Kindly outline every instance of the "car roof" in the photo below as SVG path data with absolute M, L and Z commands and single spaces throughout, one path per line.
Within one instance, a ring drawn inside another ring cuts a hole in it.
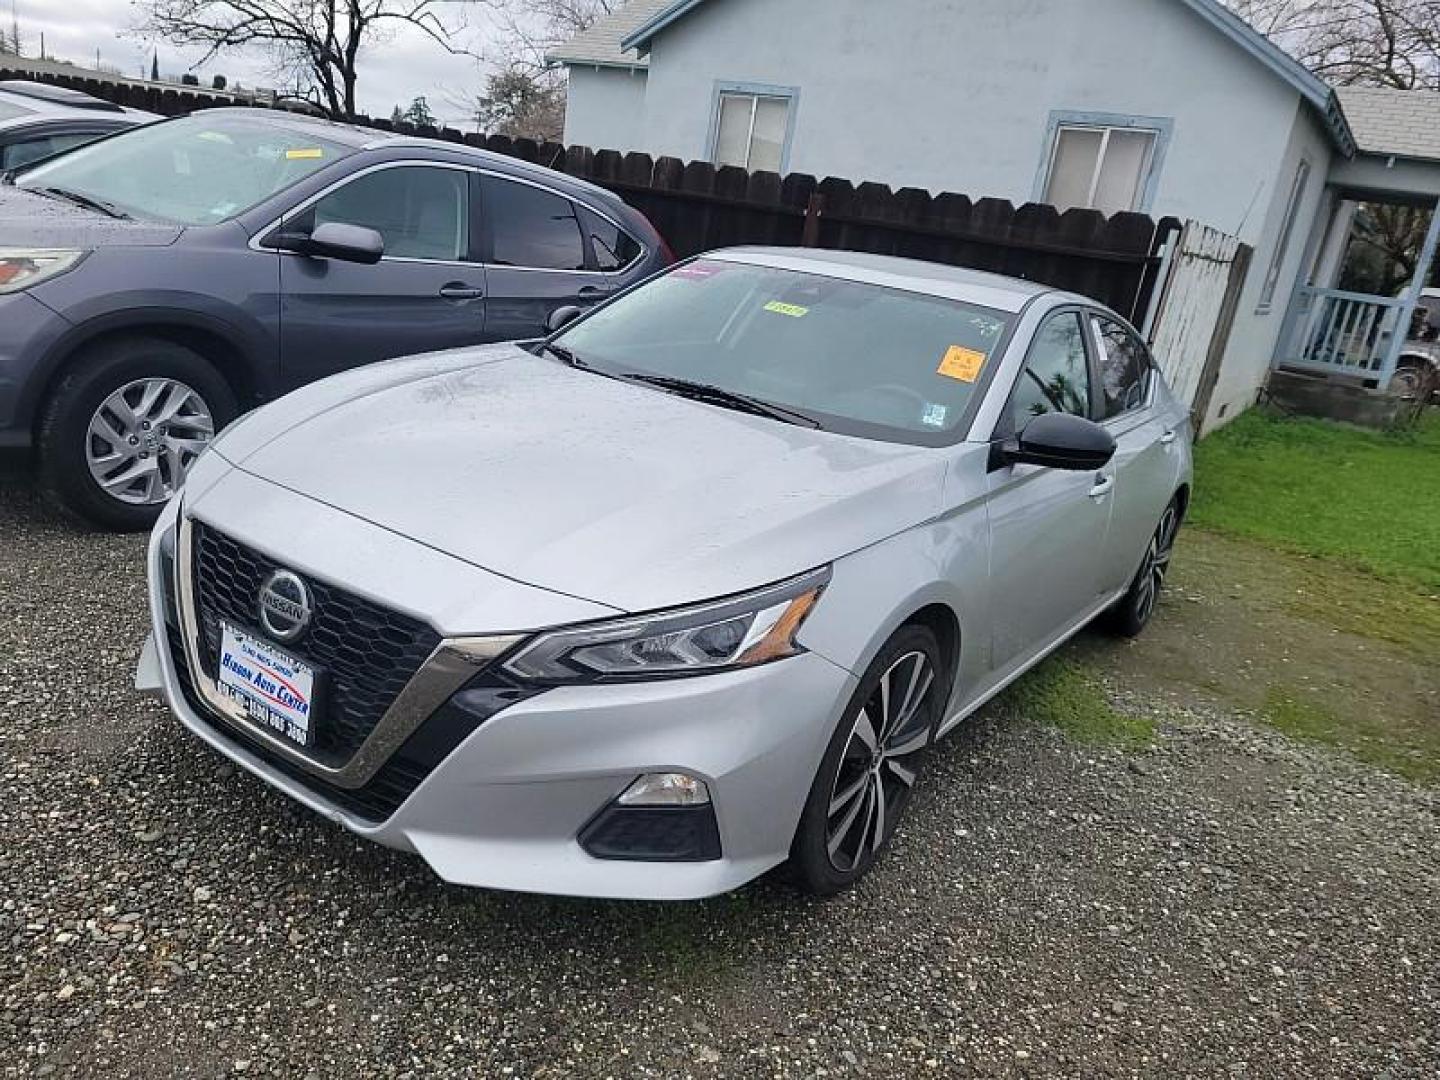
M 406 135 L 307 115 L 263 108 L 239 108 L 231 107 L 196 111 L 189 116 L 257 119 L 293 130 L 315 132 L 356 150 L 427 150 L 461 155 L 510 175 L 541 180 L 552 187 L 568 189 L 572 195 L 586 194 L 612 208 L 625 208 L 634 212 L 619 196 L 590 182 L 523 160 L 457 142 Z
M 18 110 L 21 115 L 9 117 L 1 126 L 7 127 L 44 120 L 90 118 L 117 121 L 130 120 L 136 122 L 151 118 L 151 114 L 117 105 L 70 88 L 27 80 L 0 80 L 0 100 L 11 110 Z
M 744 263 L 813 274 L 931 295 L 974 304 L 1009 313 L 1019 313 L 1034 297 L 1050 294 L 1065 296 L 1048 286 L 1007 276 L 913 259 L 858 252 L 804 248 L 738 247 L 706 253 L 705 258 Z M 1094 303 L 1075 296 L 1077 302 Z

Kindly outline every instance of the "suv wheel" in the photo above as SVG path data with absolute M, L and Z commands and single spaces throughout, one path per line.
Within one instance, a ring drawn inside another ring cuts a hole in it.
M 800 887 L 817 895 L 832 895 L 850 887 L 868 872 L 897 830 L 937 727 L 946 694 L 940 652 L 934 633 L 922 626 L 903 626 L 882 649 L 861 680 L 828 747 L 809 794 L 792 846 L 790 868 Z
M 38 430 L 41 484 L 48 498 L 61 508 L 101 528 L 122 531 L 142 530 L 153 524 L 166 500 L 178 489 L 186 470 L 217 432 L 236 416 L 235 396 L 213 367 L 197 353 L 174 343 L 150 337 L 105 341 L 78 356 L 46 402 Z

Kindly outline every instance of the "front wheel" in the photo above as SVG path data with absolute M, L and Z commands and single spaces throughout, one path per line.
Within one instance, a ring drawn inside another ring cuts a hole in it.
M 1125 637 L 1136 637 L 1142 632 L 1154 615 L 1173 556 L 1174 546 L 1182 520 L 1181 506 L 1178 497 L 1167 506 L 1147 547 L 1140 567 L 1126 593 L 1108 613 L 1108 626 L 1114 632 Z
M 227 384 L 203 357 L 184 347 L 161 339 L 131 338 L 104 342 L 76 358 L 47 401 L 38 430 L 41 484 L 52 503 L 94 525 L 119 532 L 150 528 L 166 500 L 179 488 L 186 471 L 213 436 L 236 415 L 236 401 Z
M 945 691 L 940 651 L 934 634 L 922 626 L 905 626 L 886 644 L 861 680 L 829 744 L 812 786 L 792 844 L 790 866 L 799 886 L 816 895 L 833 895 L 851 886 L 868 872 L 893 836 L 909 802 L 927 750 L 937 729 Z

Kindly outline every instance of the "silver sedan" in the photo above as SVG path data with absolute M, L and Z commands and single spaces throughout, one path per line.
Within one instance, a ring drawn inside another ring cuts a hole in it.
M 137 681 L 162 693 L 189 731 L 269 784 L 365 838 L 417 853 L 445 880 L 477 886 L 604 897 L 691 899 L 729 890 L 784 862 L 804 889 L 833 894 L 864 876 L 897 833 L 932 744 L 1093 618 L 1134 635 L 1152 618 L 1191 487 L 1190 429 L 1142 341 L 1121 317 L 1088 299 L 1001 277 L 887 257 L 741 248 L 689 261 L 586 314 L 561 309 L 546 341 L 458 350 L 369 366 L 310 386 L 246 416 L 212 443 L 156 526 L 148 553 L 153 633 Z

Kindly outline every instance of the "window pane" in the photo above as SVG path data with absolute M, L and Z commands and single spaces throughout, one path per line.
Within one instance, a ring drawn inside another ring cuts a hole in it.
M 598 269 L 604 271 L 616 271 L 627 266 L 642 253 L 641 245 L 612 222 L 581 206 L 580 215 L 583 226 L 589 237 Z
M 1082 417 L 1088 415 L 1090 381 L 1080 319 L 1075 313 L 1068 313 L 1054 318 L 1039 330 L 1011 399 L 1010 414 L 1014 432 L 1020 432 L 1033 417 L 1055 411 L 1067 412 Z
M 780 172 L 789 113 L 789 100 L 781 98 L 759 98 L 757 102 L 753 137 L 751 147 L 749 166 L 751 170 Z
M 1090 192 L 1099 156 L 1103 132 L 1093 129 L 1061 127 L 1057 133 L 1057 142 L 1046 200 L 1062 211 L 1076 207 L 1085 208 L 1089 206 Z
M 385 256 L 453 261 L 463 259 L 468 251 L 468 174 L 457 170 L 417 167 L 383 169 L 361 177 L 320 200 L 313 209 L 313 225 L 338 222 L 373 228 L 383 236 Z
M 1131 332 L 1119 324 L 1109 320 L 1097 318 L 1095 322 L 1103 347 L 1100 360 L 1103 396 L 1103 419 L 1120 415 L 1143 404 L 1148 390 L 1150 364 L 1147 350 Z
M 715 154 L 715 164 L 747 167 L 749 158 L 749 144 L 752 110 L 754 103 L 754 97 L 724 94 L 721 98 Z
M 1155 136 L 1154 132 L 1119 129 L 1111 129 L 1095 195 L 1093 207 L 1107 214 L 1138 209 L 1143 191 L 1143 179 L 1147 171 Z
M 486 211 L 493 236 L 493 262 L 499 265 L 560 270 L 585 270 L 581 233 L 573 202 L 563 197 L 525 184 L 491 178 L 485 180 Z

